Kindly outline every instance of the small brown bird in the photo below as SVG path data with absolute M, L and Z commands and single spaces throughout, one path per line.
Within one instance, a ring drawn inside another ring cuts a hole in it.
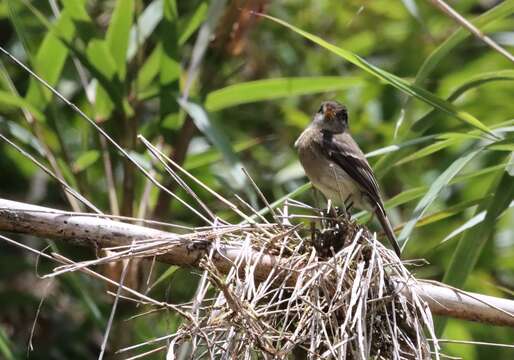
M 387 217 L 381 196 L 378 184 L 372 170 L 363 153 L 348 131 L 348 113 L 345 106 L 335 101 L 324 101 L 311 123 L 303 132 L 294 144 L 298 150 L 300 162 L 312 184 L 334 203 L 344 205 L 347 200 L 351 201 L 355 207 L 367 210 L 376 215 L 397 255 L 400 256 L 401 252 L 392 227 Z

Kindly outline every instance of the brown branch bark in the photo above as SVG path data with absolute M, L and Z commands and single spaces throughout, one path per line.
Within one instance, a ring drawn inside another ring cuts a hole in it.
M 157 239 L 180 239 L 172 249 L 158 257 L 159 261 L 180 266 L 195 266 L 202 257 L 210 251 L 211 242 L 208 238 L 208 232 L 197 232 L 188 237 L 180 236 L 173 233 L 136 225 L 128 224 L 104 218 L 97 215 L 72 213 L 23 203 L 0 199 L 0 230 L 71 242 L 83 246 L 102 248 L 130 244 L 134 240 Z M 468 320 L 514 327 L 514 301 L 448 288 L 443 284 L 420 280 L 414 280 L 407 283 L 396 281 L 396 288 L 407 296 L 414 290 L 426 302 L 434 314 Z M 227 273 L 235 260 L 239 258 L 241 248 L 233 246 L 223 246 L 215 248 L 220 254 L 213 259 L 216 266 L 222 273 Z M 260 279 L 265 279 L 271 270 L 280 260 L 274 256 L 254 253 L 251 261 L 260 261 L 254 276 Z M 288 268 L 283 271 L 289 273 L 295 269 Z

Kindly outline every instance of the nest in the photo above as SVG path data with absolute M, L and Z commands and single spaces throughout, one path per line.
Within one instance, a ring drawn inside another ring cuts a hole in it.
M 411 275 L 392 250 L 387 249 L 364 227 L 359 225 L 345 214 L 333 217 L 323 214 L 311 229 L 287 224 L 275 224 L 260 231 L 239 232 L 239 244 L 244 250 L 226 275 L 222 274 L 215 265 L 218 254 L 215 247 L 198 263 L 203 273 L 194 301 L 187 310 L 188 318 L 176 334 L 169 336 L 168 359 L 187 352 L 194 359 L 206 358 L 235 359 L 288 359 L 293 352 L 296 358 L 363 359 L 430 359 L 431 350 L 425 334 L 427 330 L 433 335 L 432 318 L 427 306 L 413 293 L 407 298 L 399 292 L 392 279 L 410 280 Z M 255 275 L 258 259 L 247 257 L 250 252 L 279 257 L 264 279 Z M 218 247 L 235 243 L 234 236 L 218 238 Z

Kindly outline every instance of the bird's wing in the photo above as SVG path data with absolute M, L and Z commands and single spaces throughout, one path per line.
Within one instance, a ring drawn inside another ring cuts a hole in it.
M 361 188 L 378 207 L 383 211 L 383 204 L 380 196 L 379 187 L 371 168 L 357 144 L 353 140 L 350 135 L 346 133 L 338 134 L 333 134 L 328 132 L 324 132 L 321 138 L 321 151 L 332 161 L 343 169 Z

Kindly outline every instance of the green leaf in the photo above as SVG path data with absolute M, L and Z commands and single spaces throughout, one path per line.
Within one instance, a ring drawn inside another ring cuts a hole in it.
M 106 36 L 106 42 L 115 63 L 120 80 L 124 81 L 126 74 L 126 59 L 129 37 L 129 32 L 132 24 L 132 20 L 134 13 L 134 0 L 117 0 L 115 8 L 111 18 L 109 27 Z
M 160 68 L 161 57 L 163 56 L 162 51 L 162 45 L 160 42 L 153 50 L 147 58 L 145 62 L 139 71 L 137 78 L 138 84 L 137 88 L 140 92 L 138 97 L 140 98 L 148 87 L 153 84 L 155 77 L 159 74 Z
M 192 118 L 196 126 L 209 140 L 222 154 L 225 161 L 230 167 L 230 174 L 233 182 L 231 185 L 238 189 L 242 188 L 246 181 L 245 175 L 242 171 L 242 165 L 234 151 L 230 142 L 214 122 L 210 120 L 205 110 L 199 105 L 192 102 L 179 99 L 178 101 L 180 105 Z
M 115 60 L 112 56 L 107 44 L 104 40 L 94 39 L 89 42 L 86 52 L 87 57 L 91 65 L 95 67 L 111 85 L 114 85 L 112 81 L 117 73 Z M 97 119 L 107 119 L 110 115 L 114 108 L 114 103 L 119 95 L 118 90 L 114 95 L 110 90 L 114 90 L 115 86 L 111 86 L 108 90 L 99 83 L 96 88 L 95 105 L 95 114 Z
M 151 35 L 163 17 L 163 0 L 154 0 L 147 6 L 137 20 L 137 24 L 132 26 L 130 33 L 127 52 L 127 61 L 130 62 L 134 57 L 140 45 L 145 43 L 146 39 Z
M 457 46 L 469 37 L 472 34 L 466 29 L 460 27 L 430 54 L 419 69 L 414 82 L 415 85 L 422 86 L 425 81 L 436 68 L 441 61 Z M 508 0 L 499 4 L 472 21 L 474 26 L 481 29 L 486 25 L 509 15 L 514 11 L 514 0 Z M 419 134 L 428 128 L 421 125 L 431 126 L 432 121 L 423 122 L 417 125 L 417 129 L 411 128 L 412 120 L 412 106 L 406 106 L 405 113 L 403 122 L 398 130 L 399 133 L 406 135 L 406 130 L 409 129 Z M 387 168 L 387 163 L 383 165 Z M 408 104 L 412 104 L 410 101 Z
M 159 284 L 172 276 L 180 267 L 178 266 L 169 266 L 167 270 L 159 276 L 159 277 L 151 286 L 151 288 L 153 288 Z
M 473 270 L 484 247 L 488 240 L 491 239 L 495 231 L 495 224 L 498 217 L 511 203 L 514 196 L 514 177 L 503 169 L 492 184 L 486 195 L 491 195 L 488 200 L 482 203 L 477 209 L 475 215 L 478 215 L 485 210 L 485 218 L 478 226 L 468 229 L 463 235 L 459 241 L 457 247 L 454 252 L 449 266 L 443 278 L 443 282 L 452 286 L 460 288 L 464 287 L 467 279 Z M 446 324 L 446 319 L 440 319 L 435 328 L 439 337 L 443 332 Z
M 372 151 L 366 154 L 366 158 L 370 158 L 399 151 L 400 150 L 417 145 L 425 143 L 437 138 L 437 135 L 427 135 L 429 136 L 420 137 L 407 141 L 397 144 L 389 145 Z
M 381 80 L 407 94 L 413 96 L 435 108 L 477 128 L 485 132 L 490 133 L 489 128 L 483 124 L 477 119 L 470 114 L 466 112 L 458 110 L 455 106 L 440 98 L 428 91 L 416 85 L 409 84 L 408 82 L 392 74 L 373 65 L 357 55 L 347 50 L 338 47 L 315 35 L 311 34 L 277 18 L 264 14 L 262 16 L 292 30 L 307 39 L 330 51 L 335 54 Z
M 64 38 L 55 30 L 55 26 L 44 19 L 40 19 L 41 15 L 32 7 L 28 8 L 33 12 L 35 16 L 49 31 L 54 33 L 63 44 L 73 53 L 86 69 L 90 71 L 92 76 L 96 78 L 117 108 L 122 109 L 128 112 L 132 111 L 127 102 L 123 100 L 121 93 L 122 88 L 118 76 L 113 76 L 116 72 L 116 64 L 108 48 L 102 40 L 94 37 L 94 28 L 92 28 L 92 23 L 87 13 L 83 7 L 83 1 L 69 0 L 64 0 L 63 4 L 69 15 L 73 20 L 78 37 L 89 44 L 85 52 L 76 47 L 73 42 Z M 104 108 L 108 110 L 108 106 L 102 106 L 103 112 L 106 112 Z
M 44 114 L 41 112 L 25 99 L 17 95 L 1 90 L 0 91 L 0 103 L 4 106 L 12 106 L 21 110 L 24 109 L 28 111 L 38 120 L 43 122 L 46 121 Z M 0 107 L 0 111 L 5 110 Z
M 100 152 L 97 150 L 90 150 L 84 152 L 77 158 L 72 167 L 72 168 L 75 173 L 80 172 L 86 169 L 95 163 L 100 157 Z
M 422 186 L 406 190 L 390 199 L 385 203 L 386 208 L 393 208 L 411 201 L 422 196 L 426 193 L 429 188 L 428 186 Z M 453 179 L 448 184 L 451 185 L 459 183 L 482 176 L 490 174 L 500 169 L 506 168 L 506 162 L 501 164 L 492 166 L 476 171 L 471 172 L 470 174 L 466 174 L 458 176 Z
M 207 14 L 208 6 L 206 2 L 202 2 L 197 8 L 191 17 L 187 19 L 180 19 L 185 20 L 184 23 L 180 20 L 178 24 L 180 35 L 179 39 L 178 41 L 179 45 L 183 45 L 191 36 L 195 32 L 205 19 Z
M 406 163 L 412 161 L 428 156 L 434 153 L 452 145 L 458 142 L 458 139 L 448 139 L 436 142 L 425 147 L 411 154 L 396 162 L 393 166 L 398 166 Z
M 217 111 L 232 106 L 254 102 L 275 99 L 283 97 L 289 97 L 352 88 L 363 84 L 363 80 L 356 77 L 321 76 L 323 77 L 316 77 L 280 78 L 252 81 L 228 86 L 224 88 L 209 93 L 206 99 L 205 106 L 208 111 Z
M 470 200 L 464 201 L 449 207 L 445 208 L 444 210 L 438 211 L 426 216 L 419 220 L 416 227 L 424 226 L 446 219 L 455 215 L 461 213 L 465 210 L 469 209 L 471 207 L 475 206 L 481 202 L 485 200 L 482 196 L 481 198 Z
M 97 27 L 89 15 L 86 8 L 87 1 L 83 0 L 78 1 L 74 0 L 63 0 L 62 3 L 64 8 L 69 14 L 74 24 L 76 31 L 76 38 L 82 40 L 84 44 L 88 44 L 92 39 L 101 39 L 101 34 L 97 31 Z M 54 28 L 50 25 L 45 26 L 49 29 Z M 70 49 L 70 44 L 65 42 L 65 43 Z M 78 52 L 77 47 L 74 51 Z
M 176 4 L 174 0 L 164 0 L 163 5 L 163 9 L 164 17 L 161 24 L 160 41 L 162 47 L 160 69 L 160 77 L 159 81 L 160 87 L 160 110 L 161 122 L 166 123 L 174 120 L 179 109 L 176 101 L 179 91 L 179 78 L 181 73 L 180 58 L 178 47 L 177 20 L 178 16 Z
M 5 120 L 2 125 L 2 128 L 4 125 L 7 130 L 8 128 L 9 133 L 13 138 L 18 140 L 21 143 L 29 145 L 35 149 L 38 153 L 44 156 L 45 152 L 38 139 L 27 129 L 16 122 L 15 121 Z
M 415 84 L 421 85 L 444 58 L 459 44 L 472 35 L 468 30 L 462 27 L 460 27 L 428 56 L 420 68 L 416 76 Z M 514 12 L 514 0 L 507 0 L 500 3 L 475 19 L 470 22 L 478 29 L 483 29 L 488 24 L 508 16 Z
M 470 229 L 484 221 L 486 215 L 486 211 L 481 211 L 473 216 L 473 217 L 448 234 L 441 242 L 441 244 L 446 242 L 456 237 L 469 229 Z M 506 209 L 514 207 L 514 201 L 511 201 L 511 202 Z M 501 215 L 504 213 L 500 214 Z
M 222 154 L 215 149 L 210 149 L 204 152 L 188 155 L 186 159 L 184 164 L 184 168 L 189 171 L 213 164 L 218 161 L 222 160 Z M 234 152 L 237 153 L 248 150 L 256 145 L 261 143 L 261 139 L 249 139 L 243 141 L 237 142 L 234 146 Z
M 163 17 L 163 0 L 155 0 L 147 6 L 137 21 L 137 25 L 132 26 L 130 33 L 130 38 L 127 53 L 127 61 L 131 61 L 134 57 L 139 46 L 145 43 L 146 39 L 152 34 L 157 26 L 161 21 Z M 187 18 L 182 17 L 178 19 L 177 27 L 180 34 L 178 41 L 178 45 L 183 45 L 197 29 L 206 17 L 208 7 L 206 3 L 202 2 L 191 16 Z
M 514 81 L 514 70 L 504 70 L 502 71 L 498 71 L 481 74 L 475 77 L 474 77 L 457 87 L 447 99 L 447 100 L 452 102 L 456 100 L 467 91 L 485 84 L 498 81 Z M 415 122 L 412 126 L 412 131 L 416 133 L 423 133 L 433 125 L 436 120 L 437 113 L 432 110 Z
M 15 358 L 13 353 L 11 349 L 12 345 L 10 340 L 5 331 L 3 325 L 0 325 L 0 353 L 5 360 L 14 360 Z
M 47 32 L 38 50 L 33 65 L 33 70 L 48 83 L 52 86 L 56 85 L 61 75 L 65 63 L 68 56 L 68 49 L 60 40 L 56 35 L 56 32 L 61 37 L 69 41 L 73 38 L 75 31 L 74 25 L 67 10 L 63 10 L 60 14 L 59 18 L 55 25 L 54 30 Z M 41 85 L 36 79 L 31 77 L 26 97 L 29 102 L 39 109 L 44 110 L 52 97 L 52 93 Z
M 425 194 L 416 207 L 410 220 L 406 224 L 399 236 L 398 241 L 404 249 L 416 224 L 436 198 L 444 187 L 447 186 L 457 173 L 461 171 L 463 167 L 479 153 L 483 150 L 479 149 L 468 153 L 468 154 L 459 158 L 450 165 L 433 183 L 426 194 Z

